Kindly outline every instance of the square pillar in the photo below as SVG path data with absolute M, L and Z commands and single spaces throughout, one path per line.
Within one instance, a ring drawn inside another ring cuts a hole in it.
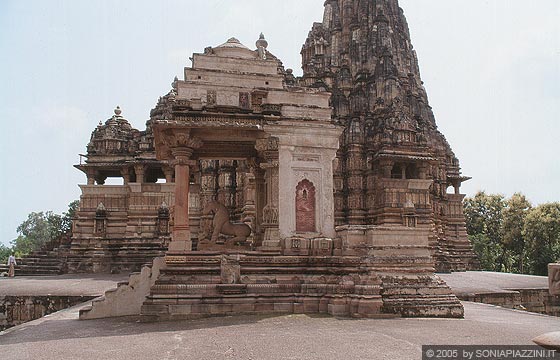
M 281 246 L 279 230 L 279 172 L 278 149 L 278 138 L 272 137 L 258 140 L 256 146 L 257 150 L 264 160 L 264 162 L 260 164 L 260 168 L 264 170 L 266 194 L 266 204 L 262 210 L 262 222 L 261 226 L 264 231 L 264 235 L 261 250 L 266 251 L 277 251 L 281 250 Z
M 156 154 L 159 160 L 168 160 L 170 166 L 174 169 L 175 177 L 175 198 L 173 206 L 173 230 L 167 254 L 179 254 L 192 251 L 192 245 L 191 234 L 189 224 L 189 198 L 190 166 L 196 167 L 196 161 L 190 159 L 194 151 L 202 146 L 202 141 L 198 138 L 192 136 L 190 128 L 182 127 L 170 127 L 165 124 L 160 127 L 154 127 L 154 131 L 156 144 Z M 172 172 L 166 169 L 166 181 L 172 180 Z
M 175 193 L 174 216 L 174 224 L 172 236 L 172 240 L 169 245 L 168 252 L 183 252 L 192 250 L 192 243 L 189 226 L 189 192 L 190 170 L 189 165 L 194 165 L 190 159 L 193 150 L 188 148 L 176 148 L 172 150 L 174 158 L 175 178 Z

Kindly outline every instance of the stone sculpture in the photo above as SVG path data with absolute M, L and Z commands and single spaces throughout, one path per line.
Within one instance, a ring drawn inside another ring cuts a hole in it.
M 211 213 L 215 214 L 212 223 L 213 229 L 211 241 L 215 243 L 220 243 L 219 238 L 220 234 L 235 236 L 227 241 L 232 244 L 246 242 L 247 238 L 251 233 L 251 228 L 245 224 L 232 224 L 230 221 L 229 213 L 224 205 L 216 201 L 209 201 L 202 211 L 203 215 L 208 215 Z
M 548 265 L 549 287 L 549 291 L 551 295 L 556 296 L 560 295 L 560 263 L 554 263 Z

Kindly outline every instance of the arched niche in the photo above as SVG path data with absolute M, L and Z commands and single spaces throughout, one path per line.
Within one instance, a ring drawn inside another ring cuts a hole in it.
M 297 184 L 296 191 L 296 232 L 301 233 L 312 232 L 316 232 L 316 189 L 312 182 L 306 179 L 304 179 Z

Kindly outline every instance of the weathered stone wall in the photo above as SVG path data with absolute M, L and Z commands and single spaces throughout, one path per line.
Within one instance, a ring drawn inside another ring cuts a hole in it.
M 11 327 L 40 318 L 44 316 L 70 307 L 92 299 L 95 296 L 4 296 L 0 298 L 0 330 L 4 330 Z

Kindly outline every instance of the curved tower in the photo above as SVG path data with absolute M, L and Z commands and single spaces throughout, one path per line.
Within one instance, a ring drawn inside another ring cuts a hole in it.
M 476 267 L 476 258 L 467 237 L 462 202 L 464 197 L 459 190 L 461 183 L 469 178 L 461 175 L 459 162 L 445 138 L 438 130 L 420 75 L 416 53 L 413 49 L 406 20 L 397 0 L 326 0 L 323 23 L 315 23 L 301 51 L 304 74 L 301 81 L 304 85 L 327 89 L 332 93 L 331 103 L 336 121 L 345 128 L 340 143 L 335 171 L 335 220 L 337 225 L 385 225 L 428 226 L 432 229 L 430 241 L 438 271 L 468 270 Z

